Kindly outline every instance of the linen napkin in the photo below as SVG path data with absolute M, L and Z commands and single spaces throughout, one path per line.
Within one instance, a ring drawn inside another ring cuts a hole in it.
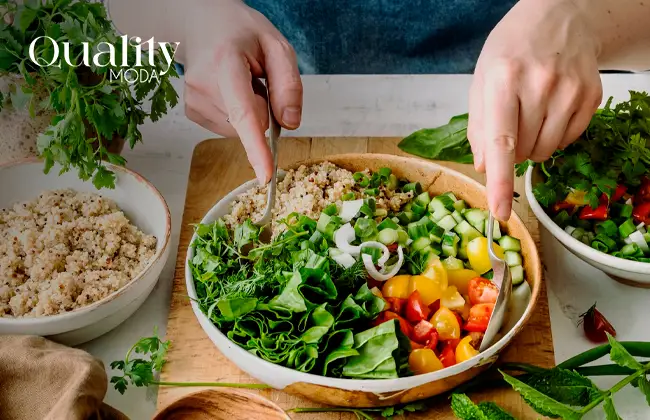
M 126 416 L 102 403 L 107 390 L 107 376 L 102 362 L 84 351 L 67 347 L 37 336 L 0 336 L 0 420 L 105 420 L 109 419 L 128 420 Z

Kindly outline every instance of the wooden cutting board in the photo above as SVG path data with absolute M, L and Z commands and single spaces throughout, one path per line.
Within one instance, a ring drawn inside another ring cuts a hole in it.
M 234 139 L 215 139 L 204 141 L 197 146 L 193 155 L 183 217 L 171 304 L 167 328 L 167 337 L 172 343 L 161 380 L 179 382 L 196 381 L 251 383 L 256 381 L 230 363 L 216 348 L 203 331 L 193 313 L 187 295 L 184 276 L 186 251 L 191 239 L 193 231 L 191 224 L 198 223 L 212 206 L 226 194 L 238 186 L 254 177 L 254 173 L 247 160 L 243 147 Z M 354 138 L 282 138 L 280 142 L 279 166 L 283 167 L 297 161 L 342 153 L 382 153 L 406 155 L 396 147 L 400 139 L 390 138 Z M 546 291 L 543 286 L 535 313 L 528 324 L 503 353 L 501 361 L 532 363 L 548 368 L 555 365 Z M 514 391 L 501 389 L 483 392 L 470 396 L 476 401 L 494 401 L 511 412 L 518 419 L 539 418 Z M 540 251 L 538 224 L 525 199 L 523 179 L 518 179 L 515 187 L 520 196 L 514 209 L 527 226 Z M 315 403 L 278 391 L 264 390 L 259 392 L 285 409 L 297 407 L 315 407 Z M 428 413 L 408 418 L 446 420 L 455 418 L 449 407 L 449 400 L 443 396 L 438 404 Z M 199 389 L 195 388 L 161 387 L 158 396 L 158 406 L 162 408 L 183 395 Z M 352 420 L 356 417 L 351 414 L 292 414 L 293 419 L 306 420 Z M 446 162 L 442 164 L 464 173 L 484 183 L 484 175 L 476 173 L 472 166 Z

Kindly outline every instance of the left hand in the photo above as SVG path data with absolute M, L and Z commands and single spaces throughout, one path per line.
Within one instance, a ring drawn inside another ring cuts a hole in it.
M 511 212 L 514 187 L 514 164 L 530 159 L 537 162 L 545 161 L 559 148 L 564 148 L 576 140 L 587 127 L 594 113 L 602 101 L 602 88 L 598 65 L 599 41 L 571 0 L 552 0 L 545 2 L 534 0 L 520 0 L 492 31 L 485 44 L 477 64 L 470 92 L 468 137 L 475 157 L 475 168 L 481 172 L 486 172 L 489 208 L 499 220 L 508 220 Z

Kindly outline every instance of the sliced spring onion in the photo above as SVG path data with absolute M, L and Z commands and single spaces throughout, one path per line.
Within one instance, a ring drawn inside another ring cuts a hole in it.
M 365 267 L 368 273 L 374 280 L 381 281 L 385 281 L 393 277 L 398 273 L 402 266 L 404 262 L 404 257 L 403 250 L 400 245 L 397 250 L 398 254 L 398 261 L 388 272 L 382 271 L 378 271 L 373 263 L 371 256 L 366 254 L 362 255 L 362 259 Z
M 629 239 L 630 239 L 645 253 L 646 253 L 650 252 L 650 248 L 645 240 L 645 239 L 642 233 L 638 231 L 634 231 L 629 235 Z M 623 252 L 623 250 L 620 251 Z
M 619 232 L 621 237 L 623 238 L 627 238 L 632 232 L 636 231 L 636 227 L 633 222 L 632 219 L 627 219 L 624 223 L 619 226 Z
M 337 248 L 343 252 L 351 255 L 354 257 L 358 257 L 361 250 L 361 246 L 354 246 L 350 244 L 356 239 L 355 230 L 348 222 L 342 226 L 336 231 L 334 233 L 333 237 Z
M 387 182 L 386 183 L 386 187 L 391 190 L 395 190 L 398 187 L 399 183 L 398 179 L 397 178 L 394 174 L 391 174 L 388 178 Z
M 396 230 L 399 229 L 399 225 L 393 220 L 389 218 L 385 218 L 377 227 L 378 230 L 381 231 L 388 228 Z
M 373 219 L 364 218 L 360 218 L 355 221 L 354 229 L 356 236 L 362 239 L 368 238 L 373 236 L 377 232 L 376 223 Z
M 380 168 L 377 172 L 382 179 L 387 180 L 392 173 L 392 170 L 389 168 Z
M 594 239 L 594 241 L 597 241 L 602 243 L 607 246 L 609 250 L 613 251 L 617 249 L 617 245 L 616 241 L 602 234 L 597 234 Z
M 377 188 L 369 188 L 364 191 L 364 194 L 372 196 L 376 196 L 379 195 L 379 189 Z
M 341 210 L 340 215 L 341 219 L 346 223 L 349 222 L 359 214 L 362 206 L 364 205 L 363 199 L 360 199 L 352 201 L 344 201 L 341 206 Z
M 322 213 L 326 214 L 329 216 L 333 216 L 337 214 L 338 210 L 336 204 L 330 204 L 324 209 L 323 209 Z
M 336 248 L 330 248 L 329 251 L 330 258 L 343 267 L 347 269 L 354 265 L 356 262 L 355 258 L 351 255 L 340 250 Z
M 597 224 L 595 229 L 597 234 L 603 234 L 610 237 L 615 237 L 618 233 L 618 228 L 616 224 L 611 220 L 606 220 Z
M 368 186 L 370 181 L 368 177 L 364 173 L 360 172 L 358 172 L 353 175 L 354 182 L 355 181 L 360 187 L 364 188 Z
M 565 229 L 564 229 L 567 234 L 572 235 L 572 234 L 576 229 L 575 227 L 568 225 L 570 226 L 566 226 Z
M 413 192 L 416 196 L 422 193 L 422 187 L 420 183 L 419 182 L 416 182 L 412 183 L 405 184 L 401 191 L 408 192 Z
M 628 244 L 623 247 L 620 251 L 621 256 L 628 257 L 642 257 L 644 256 L 643 252 L 640 248 L 636 243 L 631 243 L 633 244 Z
M 630 204 L 624 204 L 619 213 L 620 217 L 623 218 L 627 218 L 632 217 L 633 210 L 633 206 Z
M 352 192 L 349 192 L 344 194 L 343 195 L 341 199 L 343 200 L 341 201 L 347 201 L 354 200 L 355 196 L 356 195 Z

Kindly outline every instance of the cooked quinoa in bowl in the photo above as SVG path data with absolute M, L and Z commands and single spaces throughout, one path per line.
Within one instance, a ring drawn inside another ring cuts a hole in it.
M 99 301 L 125 286 L 142 272 L 156 254 L 157 238 L 144 233 L 131 223 L 114 201 L 93 193 L 65 189 L 44 192 L 34 200 L 16 203 L 10 208 L 0 209 L 0 317 L 33 317 L 54 315 L 72 311 Z
M 354 181 L 354 173 L 326 161 L 315 165 L 309 166 L 301 165 L 298 169 L 287 171 L 282 180 L 277 183 L 276 201 L 273 211 L 273 236 L 277 236 L 286 229 L 286 225 L 278 222 L 291 214 L 296 213 L 317 219 L 321 212 L 331 204 L 336 204 L 339 208 L 344 198 L 351 199 L 362 199 L 364 188 Z M 267 186 L 257 186 L 240 195 L 232 202 L 230 213 L 225 216 L 224 220 L 229 227 L 243 223 L 246 219 L 257 220 L 261 219 L 266 205 Z M 414 196 L 410 191 L 406 193 L 394 191 L 382 185 L 378 189 L 375 197 L 377 209 L 397 211 Z M 363 173 L 368 177 L 370 172 L 366 169 Z

